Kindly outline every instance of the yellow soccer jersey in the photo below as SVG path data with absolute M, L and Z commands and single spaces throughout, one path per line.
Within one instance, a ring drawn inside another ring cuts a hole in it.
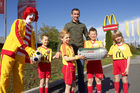
M 94 48 L 103 47 L 103 45 L 102 41 L 94 41 L 88 40 L 84 42 L 84 48 Z
M 36 49 L 41 52 L 43 56 L 41 62 L 51 62 L 52 56 L 52 49 L 48 48 L 46 48 L 41 46 Z
M 66 44 L 62 44 L 60 48 L 60 49 L 62 56 L 62 62 L 64 65 L 68 65 L 67 61 L 64 59 L 64 56 L 73 57 L 75 56 L 72 46 Z M 75 67 L 76 62 L 77 61 L 71 61 Z
M 108 53 L 110 55 L 112 55 L 114 60 L 122 59 L 126 59 L 131 56 L 132 56 L 132 54 L 128 45 L 124 43 L 122 45 L 118 45 L 116 44 L 111 46 L 111 47 Z

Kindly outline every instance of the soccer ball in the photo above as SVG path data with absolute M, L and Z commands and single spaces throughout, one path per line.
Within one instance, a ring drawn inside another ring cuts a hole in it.
M 43 54 L 39 51 L 36 51 L 30 59 L 31 60 L 37 63 L 41 61 L 42 55 Z

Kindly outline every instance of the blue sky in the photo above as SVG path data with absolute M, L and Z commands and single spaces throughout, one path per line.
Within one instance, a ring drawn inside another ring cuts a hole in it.
M 37 0 L 37 9 L 39 13 L 38 28 L 38 29 L 43 26 L 41 25 L 44 24 L 51 26 L 55 26 L 57 29 L 61 30 L 67 22 L 71 21 L 71 15 L 70 17 L 71 9 L 74 8 L 79 8 L 81 12 L 80 21 L 86 24 L 87 28 L 91 27 L 92 26 L 96 28 L 100 28 L 102 27 L 104 23 L 104 19 L 105 15 L 110 15 L 113 13 L 115 16 L 119 24 L 124 22 L 128 20 L 135 20 L 136 18 L 140 18 L 140 1 L 138 0 Z M 7 0 L 7 30 L 9 34 L 10 28 L 14 20 L 17 19 L 17 1 L 19 0 Z M 0 36 L 3 35 L 4 35 L 3 28 L 4 28 L 3 25 L 4 20 L 3 19 L 3 15 L 0 15 Z M 99 32 L 103 33 L 102 29 L 101 28 Z

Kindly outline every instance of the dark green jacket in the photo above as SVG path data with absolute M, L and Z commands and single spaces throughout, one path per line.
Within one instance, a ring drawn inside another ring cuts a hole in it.
M 80 22 L 76 23 L 71 21 L 72 22 L 67 23 L 64 28 L 65 29 L 69 32 L 70 32 L 71 42 L 69 43 L 73 46 L 76 46 L 72 48 L 76 48 L 75 47 L 79 48 L 84 46 L 84 41 L 83 34 L 87 40 L 89 40 L 87 28 L 86 28 L 85 24 L 84 24 Z M 58 47 L 58 52 L 60 50 L 60 46 L 62 42 L 63 41 L 60 41 Z

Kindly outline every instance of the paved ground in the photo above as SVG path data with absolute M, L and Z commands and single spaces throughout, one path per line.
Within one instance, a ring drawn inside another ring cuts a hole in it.
M 128 77 L 129 81 L 129 93 L 140 93 L 139 88 L 140 90 L 140 80 L 139 82 L 140 76 L 140 56 L 135 57 L 137 58 L 131 60 L 130 72 Z M 112 65 L 107 67 L 106 67 L 103 69 L 104 73 L 104 79 L 102 81 L 102 85 L 103 83 L 102 88 L 102 93 L 114 93 L 114 87 L 113 80 L 112 69 Z M 57 86 L 50 89 L 49 92 L 50 93 L 64 93 L 64 85 L 65 87 L 64 83 L 61 83 L 61 84 Z M 39 93 L 38 89 L 36 89 L 36 92 L 34 91 L 27 92 L 25 93 Z M 120 86 L 120 93 L 123 93 L 122 86 Z M 87 79 L 85 75 L 85 86 L 88 86 L 86 85 L 87 83 Z M 96 93 L 96 87 L 94 87 L 93 93 Z M 76 93 L 79 93 L 77 92 L 78 90 L 77 85 L 76 87 Z M 95 86 L 95 81 L 93 85 Z M 119 83 L 122 85 L 122 82 Z M 86 93 L 88 93 L 87 90 Z

